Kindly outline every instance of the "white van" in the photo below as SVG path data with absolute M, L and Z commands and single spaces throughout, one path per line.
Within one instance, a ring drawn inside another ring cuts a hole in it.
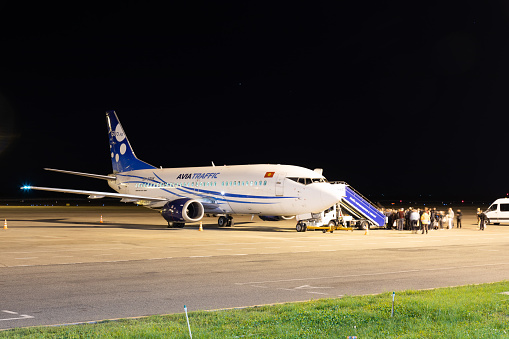
M 488 218 L 488 223 L 495 224 L 497 225 L 501 223 L 509 223 L 509 198 L 503 198 L 495 200 L 485 212 Z

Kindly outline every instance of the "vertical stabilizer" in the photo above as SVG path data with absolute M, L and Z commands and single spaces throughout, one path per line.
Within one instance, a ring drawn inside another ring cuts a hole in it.
M 112 161 L 113 173 L 124 172 L 143 169 L 151 169 L 155 167 L 144 162 L 138 159 L 135 155 L 128 140 L 115 112 L 116 111 L 107 111 L 106 115 L 108 130 L 110 149 L 110 153 Z

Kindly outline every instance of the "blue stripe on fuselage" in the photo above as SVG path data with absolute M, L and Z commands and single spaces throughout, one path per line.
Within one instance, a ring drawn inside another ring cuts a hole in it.
M 193 194 L 205 198 L 211 198 L 219 201 L 239 203 L 252 204 L 273 204 L 277 202 L 258 202 L 237 200 L 227 199 L 226 197 L 230 198 L 253 199 L 294 199 L 298 197 L 269 196 L 254 195 L 230 193 L 185 187 L 183 186 L 177 187 L 176 185 L 176 189 L 188 194 Z M 155 183 L 169 184 L 154 172 L 153 171 L 153 175 L 160 181 L 153 179 L 148 179 L 147 177 L 143 177 L 134 175 L 120 174 L 116 174 L 126 177 L 142 179 L 145 181 L 129 181 L 126 183 L 144 183 L 148 181 Z M 165 188 L 159 187 L 154 187 L 179 197 L 184 197 L 184 196 L 168 190 L 167 186 Z

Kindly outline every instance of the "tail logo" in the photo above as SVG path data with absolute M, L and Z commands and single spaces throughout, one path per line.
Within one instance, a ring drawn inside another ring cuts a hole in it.
M 119 156 L 125 154 L 127 150 L 127 147 L 125 143 L 123 143 L 124 139 L 126 139 L 126 136 L 121 125 L 119 124 L 118 123 L 114 131 L 111 132 L 113 138 L 114 137 L 115 138 L 117 142 L 121 143 L 119 149 L 120 155 L 117 153 L 116 155 L 113 151 L 111 154 L 111 157 L 114 158 L 117 163 L 119 160 Z
M 115 136 L 118 142 L 122 142 L 125 138 L 126 137 L 121 125 L 119 124 L 118 123 L 114 132 L 114 136 Z

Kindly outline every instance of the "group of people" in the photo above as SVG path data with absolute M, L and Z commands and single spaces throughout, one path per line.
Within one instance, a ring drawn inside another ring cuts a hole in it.
M 456 219 L 456 227 L 461 229 L 462 212 L 458 209 L 456 213 L 450 207 L 447 212 L 443 211 L 437 211 L 436 208 L 428 209 L 429 208 L 419 209 L 421 208 L 414 209 L 411 207 L 405 210 L 404 208 L 396 209 L 387 209 L 383 211 L 387 218 L 388 229 L 392 229 L 394 226 L 398 231 L 407 230 L 411 230 L 416 234 L 418 230 L 422 230 L 422 234 L 426 233 L 427 235 L 429 229 L 444 229 L 444 223 L 450 229 L 454 227 L 454 219 Z

